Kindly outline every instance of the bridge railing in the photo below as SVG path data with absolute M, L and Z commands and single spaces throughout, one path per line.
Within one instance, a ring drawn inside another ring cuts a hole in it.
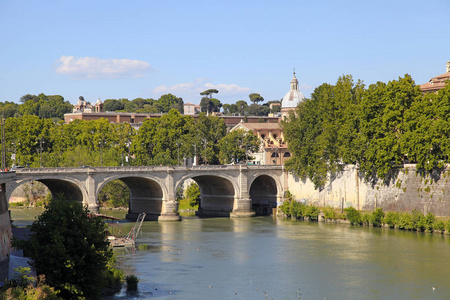
M 74 173 L 81 172 L 79 173 L 94 172 L 128 172 L 151 171 L 183 170 L 220 170 L 253 169 L 269 169 L 276 170 L 283 169 L 283 165 L 199 165 L 195 166 L 137 166 L 93 167 L 88 166 L 84 167 L 69 167 L 47 168 L 23 168 L 14 170 L 17 174 L 24 173 L 28 174 L 43 173 Z

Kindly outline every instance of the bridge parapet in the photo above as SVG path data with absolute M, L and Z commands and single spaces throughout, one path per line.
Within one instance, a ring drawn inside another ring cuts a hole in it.
M 28 168 L 18 169 L 5 175 L 0 174 L 0 181 L 4 177 L 3 182 L 9 184 L 7 195 L 24 182 L 35 180 L 40 181 L 48 187 L 52 194 L 63 194 L 68 199 L 82 203 L 88 206 L 91 211 L 99 210 L 98 196 L 103 186 L 109 182 L 118 179 L 125 183 L 130 191 L 130 214 L 139 213 L 145 206 L 147 215 L 159 216 L 163 219 L 178 219 L 178 202 L 176 198 L 177 191 L 184 181 L 191 179 L 197 182 L 201 188 L 201 195 L 203 202 L 202 208 L 205 212 L 224 211 L 228 213 L 232 211 L 232 216 L 245 216 L 252 215 L 255 207 L 268 209 L 281 198 L 287 187 L 284 183 L 285 171 L 283 165 L 251 165 L 240 164 L 236 165 L 165 166 L 137 166 L 93 167 L 89 166 L 69 168 Z M 265 197 L 264 193 L 270 195 Z

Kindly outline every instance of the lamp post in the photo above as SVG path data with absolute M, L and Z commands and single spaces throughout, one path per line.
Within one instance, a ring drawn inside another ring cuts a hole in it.
M 128 152 L 128 155 L 127 155 L 125 160 L 128 165 L 130 165 L 130 148 L 131 144 L 130 141 L 127 141 L 126 144 Z
M 15 160 L 16 162 L 16 144 L 17 143 L 13 142 L 11 144 L 13 147 L 13 154 L 11 156 L 11 160 L 13 161 L 12 163 L 12 167 L 13 169 L 16 165 Z

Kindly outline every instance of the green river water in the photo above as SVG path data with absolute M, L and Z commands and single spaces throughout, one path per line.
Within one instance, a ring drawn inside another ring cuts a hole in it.
M 383 228 L 356 227 L 344 224 L 312 223 L 268 217 L 233 219 L 225 218 L 203 219 L 188 217 L 179 222 L 144 222 L 137 244 L 147 244 L 147 250 L 115 249 L 119 267 L 129 274 L 135 274 L 140 278 L 138 294 L 133 295 L 122 293 L 113 298 L 118 299 L 450 299 L 450 236 L 401 231 Z M 21 225 L 31 224 L 33 217 L 40 212 L 32 209 L 12 210 L 12 217 L 15 223 Z M 128 231 L 134 223 L 123 223 L 124 231 Z M 125 212 L 111 212 L 106 214 L 121 216 Z

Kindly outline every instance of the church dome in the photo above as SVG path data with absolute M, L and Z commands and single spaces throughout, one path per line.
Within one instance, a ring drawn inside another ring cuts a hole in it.
M 100 98 L 98 98 L 96 102 L 96 104 L 102 104 L 102 102 Z
M 296 77 L 295 76 L 295 71 L 294 74 L 290 84 L 291 84 L 291 86 L 290 91 L 286 94 L 282 100 L 282 109 L 285 108 L 296 108 L 300 102 L 302 102 L 305 98 L 303 94 L 299 91 L 298 86 L 298 81 Z

